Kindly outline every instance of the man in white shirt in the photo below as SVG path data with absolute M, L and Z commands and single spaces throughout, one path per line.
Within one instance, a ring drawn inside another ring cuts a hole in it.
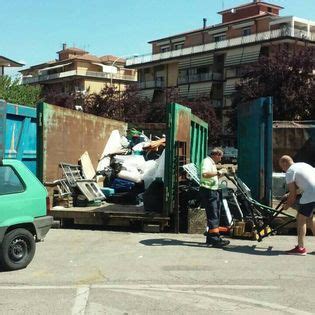
M 201 202 L 206 211 L 208 229 L 206 237 L 206 241 L 207 245 L 214 247 L 220 248 L 226 246 L 231 242 L 220 237 L 219 229 L 221 206 L 222 208 L 221 197 L 219 191 L 219 182 L 218 177 L 224 174 L 224 170 L 217 171 L 216 163 L 220 162 L 224 153 L 219 148 L 215 148 L 210 152 L 210 157 L 206 157 L 201 164 L 200 192 Z
M 288 254 L 305 255 L 308 253 L 304 246 L 304 242 L 307 228 L 307 221 L 311 224 L 313 235 L 315 235 L 315 222 L 313 221 L 313 217 L 315 206 L 315 169 L 309 164 L 300 162 L 294 163 L 293 159 L 287 155 L 280 157 L 279 164 L 282 170 L 286 172 L 286 181 L 289 191 L 286 202 L 284 206 L 284 211 L 290 207 L 295 203 L 298 189 L 302 194 L 300 201 L 300 205 L 298 211 L 297 222 L 298 244 L 295 248 L 287 252 Z

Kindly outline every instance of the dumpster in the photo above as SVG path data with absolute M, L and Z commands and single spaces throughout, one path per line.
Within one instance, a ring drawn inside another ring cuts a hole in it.
M 37 127 L 36 118 L 36 108 L 29 107 L 21 105 L 11 104 L 4 101 L 0 101 L 0 156 L 6 159 L 16 159 L 20 160 L 36 175 L 36 141 L 37 137 L 36 132 Z
M 158 225 L 162 231 L 165 226 L 172 226 L 174 231 L 179 231 L 179 220 L 178 187 L 179 175 L 178 170 L 182 164 L 193 163 L 199 164 L 207 154 L 207 141 L 208 127 L 206 123 L 191 113 L 190 109 L 181 105 L 172 103 L 167 106 L 167 121 L 165 126 L 159 126 L 158 129 L 166 129 L 166 140 L 164 174 L 164 185 L 163 204 L 159 210 L 152 212 L 145 210 L 143 206 L 106 203 L 95 207 L 69 207 L 52 209 L 51 213 L 55 219 L 63 221 L 71 221 L 76 224 L 116 225 L 121 226 L 129 223 L 140 222 L 145 225 Z M 44 182 L 51 182 L 59 178 L 61 174 L 59 163 L 64 162 L 76 164 L 79 157 L 84 151 L 88 151 L 95 170 L 105 143 L 114 129 L 119 130 L 123 133 L 129 126 L 125 123 L 59 107 L 45 103 L 40 103 L 37 108 L 38 124 L 38 177 Z

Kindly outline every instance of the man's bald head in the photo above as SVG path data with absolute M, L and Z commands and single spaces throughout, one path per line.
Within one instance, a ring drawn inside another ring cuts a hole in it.
M 294 162 L 293 160 L 290 156 L 286 155 L 283 155 L 279 160 L 279 164 L 281 168 L 285 173 L 291 165 L 295 163 Z

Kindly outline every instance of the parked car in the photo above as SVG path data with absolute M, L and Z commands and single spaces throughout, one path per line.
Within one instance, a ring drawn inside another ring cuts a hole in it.
M 37 241 L 43 240 L 52 225 L 53 219 L 51 216 L 47 216 L 47 212 L 49 207 L 49 201 L 46 189 L 36 177 L 21 161 L 5 159 L 0 161 L 0 263 L 5 270 L 15 270 L 25 268 L 32 260 L 35 253 L 36 245 Z

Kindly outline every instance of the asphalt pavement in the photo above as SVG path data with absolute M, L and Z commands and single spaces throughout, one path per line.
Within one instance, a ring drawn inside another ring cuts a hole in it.
M 306 257 L 284 255 L 284 251 L 293 247 L 296 243 L 295 236 L 273 236 L 260 243 L 255 241 L 231 239 L 231 243 L 225 250 L 205 247 L 203 236 L 182 234 L 157 234 L 87 230 L 54 229 L 49 232 L 45 241 L 37 244 L 37 250 L 33 261 L 26 269 L 13 272 L 0 272 L 0 304 L 1 314 L 170 314 L 264 314 L 268 312 L 272 314 L 315 314 L 315 237 L 307 237 L 307 245 L 310 252 Z

